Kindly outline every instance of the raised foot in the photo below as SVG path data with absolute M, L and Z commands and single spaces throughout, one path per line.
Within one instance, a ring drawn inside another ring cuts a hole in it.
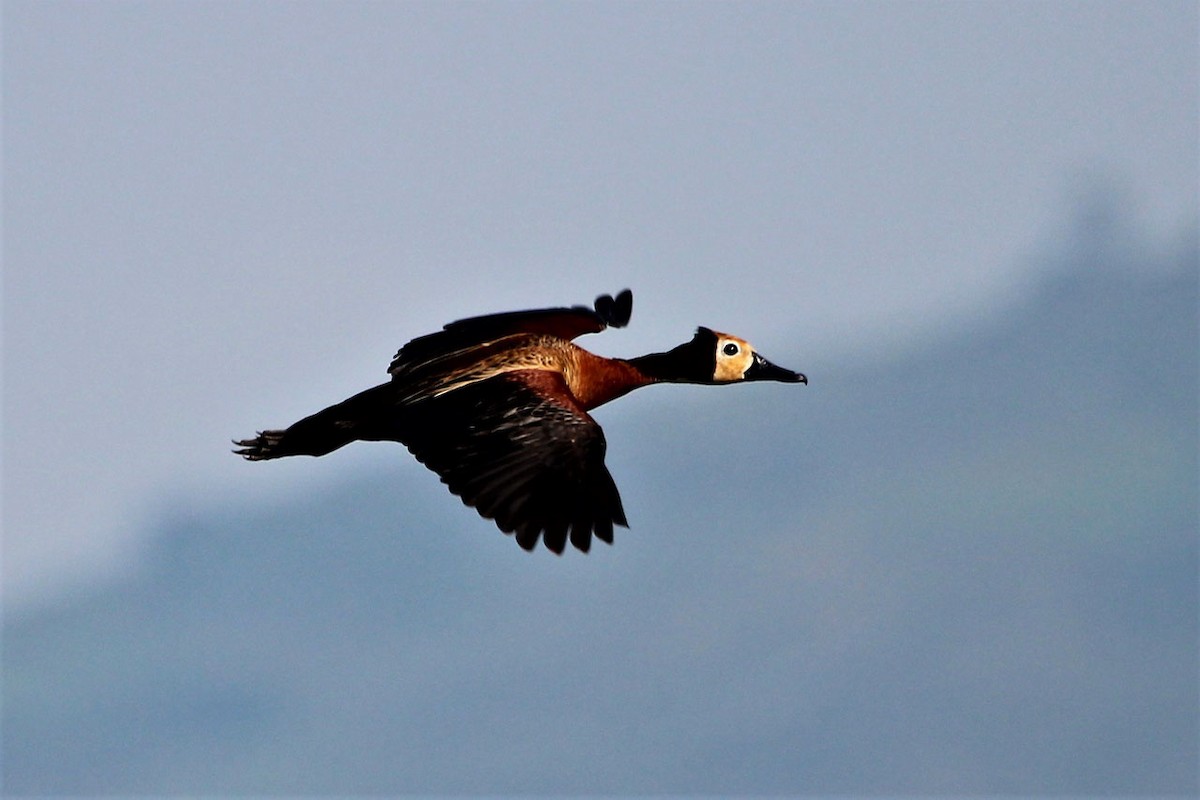
M 254 439 L 233 440 L 233 444 L 240 448 L 233 451 L 247 460 L 254 461 L 263 460 L 280 457 L 282 453 L 278 452 L 284 431 L 279 430 L 260 431 Z

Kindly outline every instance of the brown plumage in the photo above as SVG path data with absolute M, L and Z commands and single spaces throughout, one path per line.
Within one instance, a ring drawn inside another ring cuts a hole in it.
M 591 309 L 581 306 L 495 314 L 451 322 L 441 331 L 414 339 L 400 349 L 388 369 L 392 379 L 280 430 L 265 430 L 252 439 L 235 441 L 237 454 L 253 461 L 296 455 L 321 456 L 355 440 L 402 442 L 460 498 L 517 540 L 523 549 L 532 550 L 540 537 L 551 552 L 562 553 L 567 541 L 586 553 L 593 536 L 611 544 L 614 525 L 628 526 L 618 491 L 604 463 L 606 444 L 602 430 L 587 411 L 641 386 L 659 382 L 722 384 L 753 379 L 807 383 L 806 376 L 780 368 L 761 358 L 745 340 L 700 327 L 692 340 L 669 351 L 626 360 L 602 358 L 576 346 L 571 339 L 629 323 L 633 294 L 627 289 L 613 297 L 602 294 Z

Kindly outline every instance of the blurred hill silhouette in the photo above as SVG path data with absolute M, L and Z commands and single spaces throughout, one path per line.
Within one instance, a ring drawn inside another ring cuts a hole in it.
M 652 388 L 598 414 L 608 433 L 610 462 L 634 527 L 589 556 L 526 554 L 447 493 L 399 447 L 385 474 L 331 478 L 327 491 L 301 497 L 261 497 L 254 508 L 203 497 L 161 522 L 155 551 L 135 578 L 96 594 L 5 622 L 3 788 L 9 794 L 532 792 L 579 793 L 1196 793 L 1197 541 L 1198 256 L 1194 237 L 1171 253 L 1141 246 L 1100 223 L 1052 257 L 1045 282 L 1016 307 L 890 364 L 810 374 L 810 387 Z M 802 357 L 772 351 L 778 362 L 804 370 Z M 337 457 L 311 464 L 337 477 Z

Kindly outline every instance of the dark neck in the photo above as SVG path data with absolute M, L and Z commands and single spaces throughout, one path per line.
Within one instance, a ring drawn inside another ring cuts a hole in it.
M 668 353 L 654 353 L 626 360 L 640 373 L 654 382 L 678 382 L 683 380 L 683 376 L 679 373 L 678 366 L 670 357 Z
M 689 343 L 663 353 L 655 353 L 629 359 L 628 363 L 649 379 L 656 382 L 681 382 L 694 383 L 703 382 L 707 376 L 711 376 L 712 370 Z

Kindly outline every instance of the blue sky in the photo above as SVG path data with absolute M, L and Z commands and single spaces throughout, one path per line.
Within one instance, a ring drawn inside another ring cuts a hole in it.
M 247 413 L 269 411 L 286 419 L 354 385 L 373 380 L 402 339 L 467 313 L 582 300 L 603 289 L 632 284 L 639 290 L 639 336 L 650 348 L 673 342 L 698 321 L 727 326 L 769 346 L 771 335 L 798 332 L 797 356 L 820 362 L 831 346 L 874 349 L 982 307 L 1019 279 L 1020 248 L 1037 234 L 1075 179 L 1114 174 L 1155 227 L 1185 221 L 1195 184 L 1194 6 L 1179 5 L 707 5 L 691 12 L 669 6 L 435 5 L 292 6 L 13 3 L 6 5 L 6 438 L 6 490 L 7 586 L 32 592 L 49 571 L 105 561 L 120 526 L 153 491 L 229 470 L 211 435 L 244 428 Z
M 1195 3 L 79 3 L 3 3 L 3 580 L 6 731 L 20 730 L 24 787 L 126 791 L 490 789 L 487 778 L 420 750 L 478 758 L 511 791 L 601 787 L 621 791 L 794 790 L 801 774 L 819 791 L 1158 791 L 1190 786 L 1173 743 L 1195 743 L 1195 633 L 1194 526 L 1195 447 L 1194 381 L 1157 355 L 1195 365 L 1194 317 L 1177 308 L 1158 334 L 1153 309 L 1196 289 L 1178 276 L 1196 259 L 1199 17 Z M 632 326 L 581 342 L 603 354 L 627 356 L 671 347 L 702 324 L 745 336 L 774 361 L 809 374 L 810 386 L 646 390 L 599 412 L 634 530 L 588 558 L 526 557 L 397 448 L 353 446 L 327 459 L 245 464 L 229 454 L 229 439 L 294 420 L 379 381 L 400 344 L 467 314 L 576 303 L 628 286 L 636 293 Z M 402 741 L 411 785 L 358 767 L 374 760 L 364 730 L 380 747 Z M 1075 291 L 1068 280 L 1105 266 L 1149 281 Z M 550 732 L 552 770 L 525 772 L 519 746 Z M 525 709 L 513 737 L 493 736 L 508 702 Z M 388 712 L 436 722 L 418 740 Z M 859 752 L 872 753 L 874 771 L 845 778 Z M 589 785 L 576 754 L 603 756 Z M 826 743 L 792 758 L 795 736 Z M 139 736 L 171 743 L 173 760 Z M 615 699 L 588 690 L 613 679 Z M 106 655 L 82 669 L 76 651 Z M 405 538 L 410 525 L 439 535 Z
M 286 422 L 379 379 L 397 345 L 454 318 L 488 311 L 577 302 L 629 285 L 639 296 L 634 328 L 596 347 L 621 356 L 672 345 L 700 323 L 743 334 L 779 360 L 810 371 L 852 355 L 883 358 L 940 329 L 1002 307 L 1029 279 L 1028 247 L 1064 220 L 1064 209 L 1100 181 L 1124 193 L 1132 219 L 1156 235 L 1174 236 L 1196 215 L 1196 9 L 1193 3 L 740 3 L 736 4 L 540 3 L 6 3 L 4 7 L 4 597 L 13 608 L 128 567 L 142 546 L 135 531 L 164 495 L 216 484 L 249 490 L 223 444 L 257 426 Z M 304 481 L 299 468 L 285 467 L 256 481 Z

